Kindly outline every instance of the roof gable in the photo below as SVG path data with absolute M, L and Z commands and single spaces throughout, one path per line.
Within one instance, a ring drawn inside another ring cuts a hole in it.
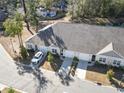
M 111 43 L 110 43 L 104 48 L 97 53 L 97 54 L 102 55 L 114 57 L 120 58 L 124 58 L 116 52 L 115 52 L 112 41 Z
M 98 54 L 102 54 L 113 50 L 113 46 L 112 42 L 109 44 L 104 48 L 97 53 Z
M 121 56 L 114 51 L 108 51 L 110 52 L 106 52 L 99 55 L 111 56 L 110 57 L 122 58 L 122 56 Z

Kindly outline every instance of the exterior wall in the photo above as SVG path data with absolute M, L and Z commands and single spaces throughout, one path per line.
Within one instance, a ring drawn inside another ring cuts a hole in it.
M 54 54 L 56 54 L 52 51 L 53 49 L 56 50 L 57 53 L 60 54 L 60 49 L 58 47 L 54 47 L 48 46 L 50 47 L 43 46 L 37 49 L 40 50 L 47 52 L 49 51 Z
M 67 50 L 63 50 L 63 56 L 67 57 L 72 58 L 75 56 L 79 58 L 79 60 L 90 61 L 91 61 L 92 55 L 93 54 L 87 54 L 73 51 Z M 43 46 L 38 50 L 46 51 L 50 51 L 51 53 L 53 49 L 56 49 L 58 54 L 60 54 L 60 49 L 57 47 L 47 47 Z
M 35 50 L 36 48 L 36 46 L 32 43 L 30 43 L 26 42 L 25 45 L 26 49 L 30 49 L 28 50 L 32 49 Z
M 124 66 L 124 59 L 116 58 L 117 57 L 112 57 L 101 55 L 96 55 L 96 61 L 100 62 L 100 63 L 114 66 L 119 67 L 120 66 Z M 107 60 L 105 62 L 99 61 L 100 58 L 105 58 Z M 115 60 L 121 63 L 119 64 L 121 65 L 114 64 L 114 62 Z
M 119 65 L 115 64 L 112 63 L 114 63 L 114 59 L 115 60 L 120 62 L 120 66 L 123 66 L 124 66 L 124 59 L 113 57 L 101 55 L 96 55 L 96 56 L 95 60 L 102 64 L 112 65 L 113 66 L 119 67 Z M 77 52 L 68 50 L 63 50 L 63 56 L 67 57 L 72 58 L 75 56 L 79 58 L 79 60 L 82 60 L 90 62 L 92 58 L 92 54 L 89 54 Z M 60 53 L 60 49 L 58 47 L 54 47 L 48 46 L 50 47 L 42 46 L 41 47 L 37 47 L 39 51 L 40 50 L 47 52 L 49 51 L 53 53 L 53 51 L 51 50 L 55 49 L 56 50 L 59 55 Z M 30 43 L 28 44 L 26 44 L 26 48 L 28 49 L 33 48 L 35 51 L 36 46 L 34 44 Z M 106 59 L 105 62 L 99 61 L 100 58 L 105 58 Z
M 77 52 L 73 51 L 65 50 L 63 53 L 63 55 L 67 57 L 72 58 L 75 56 L 79 58 L 79 60 L 90 61 L 91 61 L 92 55 L 93 54 L 89 54 Z

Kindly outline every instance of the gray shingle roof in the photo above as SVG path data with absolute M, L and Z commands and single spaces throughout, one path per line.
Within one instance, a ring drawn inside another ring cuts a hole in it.
M 91 54 L 95 54 L 105 47 L 107 45 L 112 42 L 114 47 L 114 50 L 120 54 L 124 56 L 124 30 L 123 28 L 115 27 L 108 27 L 91 25 L 83 24 L 64 23 L 57 23 L 48 29 L 43 31 L 40 31 L 39 33 L 29 40 L 29 42 L 33 42 L 35 44 L 39 46 L 44 45 L 48 46 L 54 43 L 56 45 L 63 48 L 68 48 L 66 49 L 77 51 Z

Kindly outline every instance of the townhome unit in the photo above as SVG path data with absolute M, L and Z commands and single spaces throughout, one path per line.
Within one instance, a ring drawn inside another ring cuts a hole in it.
M 27 49 L 39 49 L 39 50 L 44 47 L 45 49 L 45 47 L 50 51 L 56 52 L 60 54 L 61 54 L 61 50 L 63 50 L 63 56 L 73 57 L 75 56 L 79 57 L 80 60 L 85 60 L 91 62 L 95 62 L 97 61 L 103 64 L 105 64 L 115 66 L 117 67 L 124 66 L 124 28 L 115 27 L 103 26 L 90 25 L 84 24 L 66 23 L 57 23 L 48 26 L 42 29 L 36 34 L 26 40 L 25 43 Z

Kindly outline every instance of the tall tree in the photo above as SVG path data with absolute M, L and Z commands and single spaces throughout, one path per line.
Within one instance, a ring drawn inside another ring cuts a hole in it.
M 27 26 L 28 31 L 33 35 L 32 30 L 31 32 L 30 28 L 27 18 L 27 10 L 25 2 L 25 0 L 21 0 L 22 2 L 23 10 L 24 8 L 25 18 L 24 19 Z
M 28 6 L 27 4 L 28 8 L 28 13 L 27 13 L 30 24 L 36 28 L 35 31 L 38 32 L 39 18 L 37 15 L 36 10 L 37 12 L 36 7 L 38 6 L 38 2 L 40 1 L 30 0 L 28 2 Z
M 89 18 L 94 17 L 124 17 L 124 0 L 75 0 L 77 1 L 73 4 L 75 5 L 72 4 L 74 3 L 71 3 L 71 7 L 72 6 L 76 6 L 74 7 L 76 8 L 72 8 L 68 11 L 73 11 L 74 14 L 72 14 L 77 16 L 75 17 L 85 17 Z M 73 2 L 74 1 L 72 0 L 68 0 L 72 2 Z M 77 12 L 74 12 L 75 11 Z
M 40 1 L 46 9 L 51 9 L 52 5 L 54 1 L 55 0 L 42 0 Z
M 22 15 L 18 13 L 16 13 L 13 19 L 8 19 L 3 23 L 5 30 L 5 31 L 8 35 L 13 37 L 17 35 L 18 37 L 20 49 L 20 53 L 23 59 L 27 58 L 27 52 L 23 45 L 22 37 L 23 23 L 22 24 L 23 19 Z

